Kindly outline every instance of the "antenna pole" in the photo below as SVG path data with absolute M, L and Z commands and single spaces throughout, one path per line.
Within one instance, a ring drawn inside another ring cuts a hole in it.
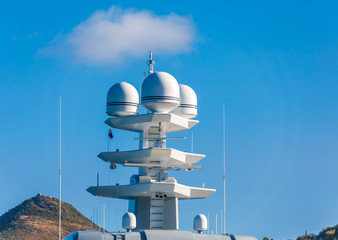
M 221 228 L 220 231 L 221 235 L 223 232 L 223 209 L 221 209 L 220 220 L 220 224 Z
M 207 214 L 207 221 L 208 219 L 207 223 L 208 231 L 208 235 L 210 233 L 210 229 L 209 225 L 210 227 L 209 222 L 209 211 Z
M 103 231 L 105 234 L 105 203 L 103 203 Z
M 153 66 L 155 65 L 155 61 L 153 60 L 152 59 L 152 52 L 151 50 L 149 54 L 148 67 L 148 74 L 152 74 L 153 72 Z
M 193 144 L 194 142 L 193 141 L 194 135 L 192 131 L 191 138 L 191 153 L 193 153 Z
M 60 123 L 59 130 L 60 130 L 59 133 L 59 240 L 61 240 L 61 149 L 62 151 L 61 144 L 61 95 L 60 98 L 60 106 L 59 113 L 60 117 L 59 122 Z
M 223 101 L 223 232 L 226 233 L 225 226 L 225 206 L 226 202 L 225 195 L 225 104 Z
M 217 214 L 216 212 L 215 219 L 215 234 L 217 234 Z

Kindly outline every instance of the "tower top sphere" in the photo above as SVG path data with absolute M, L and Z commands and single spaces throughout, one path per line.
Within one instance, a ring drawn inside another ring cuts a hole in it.
M 115 116 L 120 117 L 138 114 L 139 99 L 139 95 L 135 87 L 132 85 L 126 82 L 121 82 L 112 86 L 109 90 L 107 96 L 107 102 L 106 113 L 110 116 Z
M 180 100 L 180 90 L 179 85 L 177 81 L 171 74 L 164 72 L 154 72 L 146 77 L 142 84 L 141 93 L 141 104 L 146 108 L 152 112 L 168 112 L 179 106 Z

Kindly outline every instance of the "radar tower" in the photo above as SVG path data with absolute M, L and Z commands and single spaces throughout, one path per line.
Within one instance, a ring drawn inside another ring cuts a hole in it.
M 176 179 L 168 174 L 168 171 L 175 169 L 185 169 L 189 171 L 193 169 L 199 169 L 203 167 L 194 165 L 205 157 L 205 155 L 186 152 L 167 147 L 167 140 L 166 133 L 189 130 L 199 122 L 191 118 L 197 117 L 197 98 L 193 89 L 186 85 L 178 84 L 177 80 L 170 74 L 165 72 L 153 72 L 155 62 L 152 58 L 152 52 L 150 51 L 148 63 L 149 75 L 143 80 L 141 91 L 141 105 L 150 111 L 146 114 L 138 114 L 139 102 L 139 95 L 135 87 L 125 82 L 118 83 L 112 86 L 107 95 L 107 108 L 106 113 L 110 116 L 105 123 L 113 128 L 125 130 L 139 133 L 139 149 L 130 151 L 109 151 L 100 153 L 98 157 L 112 165 L 120 164 L 126 167 L 139 167 L 139 174 L 131 176 L 129 185 L 107 186 L 93 186 L 86 189 L 91 193 L 96 196 L 125 199 L 129 201 L 129 211 L 136 216 L 136 229 L 140 230 L 153 229 L 170 229 L 175 230 L 179 228 L 178 219 L 178 200 L 189 199 L 203 199 L 216 191 L 212 189 L 192 187 L 178 184 Z

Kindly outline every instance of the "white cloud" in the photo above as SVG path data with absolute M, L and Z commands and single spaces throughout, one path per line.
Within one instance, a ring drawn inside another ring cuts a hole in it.
M 70 57 L 77 62 L 93 65 L 105 65 L 120 62 L 127 58 L 131 57 L 136 58 L 145 56 L 150 49 L 156 54 L 176 54 L 191 51 L 195 36 L 195 26 L 190 16 L 180 16 L 172 13 L 164 16 L 158 16 L 148 11 L 143 10 L 139 11 L 132 9 L 124 10 L 113 5 L 108 11 L 99 10 L 94 13 L 85 21 L 76 26 L 69 34 L 58 36 L 50 43 L 52 44 L 41 51 L 45 55 L 58 55 Z

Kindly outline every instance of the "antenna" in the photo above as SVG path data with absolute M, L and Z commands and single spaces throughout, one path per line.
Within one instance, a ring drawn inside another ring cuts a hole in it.
M 191 153 L 193 153 L 193 147 L 194 141 L 193 143 L 194 135 L 192 131 L 191 138 Z
M 95 215 L 95 208 L 93 208 L 93 223 L 96 224 L 96 223 L 95 220 L 96 222 Z M 95 227 L 95 226 L 94 225 L 94 227 Z
M 152 60 L 152 52 L 151 50 L 149 54 L 148 67 L 148 74 L 152 74 L 154 72 L 153 69 L 154 64 L 155 66 L 155 62 L 156 61 Z
M 223 209 L 221 209 L 220 220 L 220 225 L 221 227 L 220 232 L 221 234 L 224 233 L 223 230 L 223 222 L 222 224 L 223 218 Z
M 215 219 L 215 234 L 217 234 L 217 214 L 216 212 Z
M 223 101 L 223 229 L 224 233 L 226 233 L 225 226 L 226 225 L 225 220 L 225 206 L 226 202 L 225 195 L 225 104 Z
M 99 209 L 97 205 L 96 210 L 96 222 L 98 223 L 96 223 L 98 227 L 98 231 L 100 231 L 99 218 Z
M 103 232 L 105 232 L 105 203 L 103 203 Z
M 210 234 L 209 220 L 209 212 L 207 213 L 208 225 L 208 234 Z
M 59 130 L 59 240 L 61 240 L 61 149 L 62 151 L 61 146 L 61 97 L 60 95 L 60 100 L 59 104 L 60 106 L 59 113 L 60 117 L 59 122 L 60 123 Z

